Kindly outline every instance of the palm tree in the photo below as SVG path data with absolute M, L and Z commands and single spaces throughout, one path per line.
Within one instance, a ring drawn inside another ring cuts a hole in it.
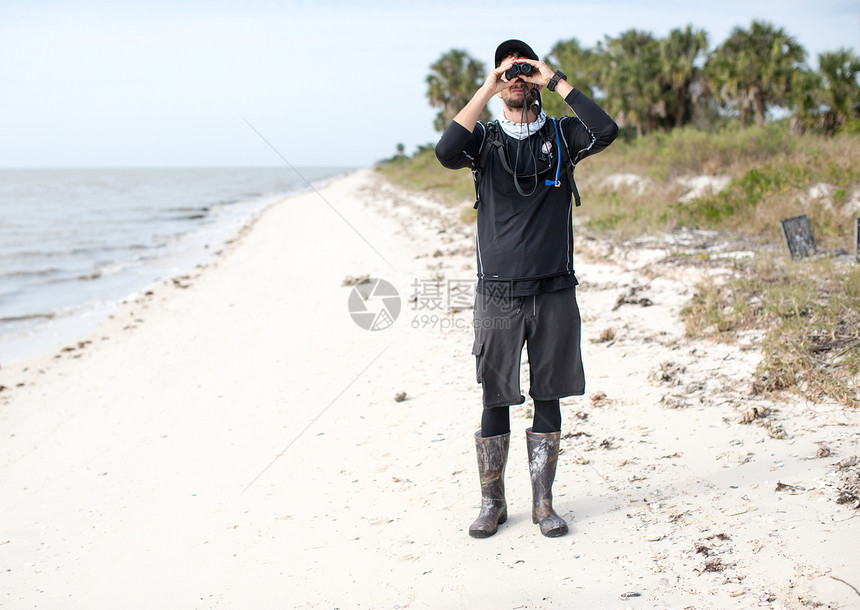
M 744 78 L 742 74 L 745 68 L 750 62 L 748 56 L 753 52 L 736 37 L 727 40 L 715 50 L 707 62 L 705 68 L 707 84 L 718 100 L 726 107 L 733 108 L 738 112 L 741 125 L 745 127 L 750 107 L 743 84 Z
M 606 105 L 617 117 L 620 125 L 636 125 L 638 136 L 655 131 L 660 119 L 666 117 L 666 104 L 658 77 L 659 71 L 659 58 L 658 43 L 650 33 L 631 29 L 623 33 L 616 39 L 606 37 L 605 43 L 597 43 L 602 62 L 600 85 L 606 94 Z
M 797 82 L 797 74 L 800 70 L 805 57 L 805 50 L 782 29 L 763 21 L 753 21 L 749 30 L 735 28 L 727 40 L 717 48 L 706 66 L 706 70 L 713 89 L 725 104 L 738 110 L 742 125 L 746 125 L 749 114 L 753 115 L 755 123 L 761 125 L 769 107 L 783 103 L 790 97 L 792 83 Z
M 660 69 L 661 77 L 670 93 L 670 104 L 669 115 L 674 117 L 674 127 L 680 127 L 692 117 L 701 92 L 699 80 L 701 75 L 699 61 L 706 55 L 708 46 L 707 33 L 703 30 L 695 30 L 689 25 L 682 30 L 677 28 L 671 31 L 668 37 L 659 41 Z M 698 86 L 700 90 L 694 90 Z
M 791 129 L 795 132 L 804 132 L 816 128 L 820 122 L 820 111 L 822 96 L 822 78 L 820 74 L 804 67 L 794 75 L 789 102 L 790 107 L 795 111 L 791 119 Z
M 431 72 L 426 78 L 428 99 L 432 107 L 441 107 L 434 121 L 434 128 L 438 131 L 444 131 L 452 119 L 469 101 L 485 79 L 486 73 L 483 63 L 473 58 L 464 50 L 453 49 L 442 55 L 431 67 Z M 486 122 L 490 117 L 489 111 L 485 108 L 482 113 L 480 119 Z
M 848 119 L 860 115 L 860 85 L 858 85 L 858 73 L 860 73 L 860 59 L 850 50 L 844 48 L 834 52 L 823 53 L 819 55 L 819 72 L 822 82 L 820 93 L 820 98 L 826 109 L 823 114 L 823 128 L 826 133 L 831 134 L 835 132 L 838 127 Z
M 561 69 L 567 76 L 567 81 L 589 97 L 595 100 L 596 94 L 595 88 L 598 81 L 600 72 L 598 54 L 590 49 L 584 49 L 580 44 L 576 38 L 556 43 L 544 60 L 552 69 Z M 561 116 L 571 114 L 571 110 L 558 95 L 543 93 L 543 107 L 548 115 Z

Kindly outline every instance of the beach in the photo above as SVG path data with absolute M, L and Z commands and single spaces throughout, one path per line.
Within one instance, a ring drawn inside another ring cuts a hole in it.
M 475 382 L 468 286 L 474 283 L 474 227 L 460 221 L 460 211 L 389 185 L 371 170 L 360 170 L 315 190 L 279 200 L 237 234 L 213 261 L 123 304 L 99 330 L 53 353 L 0 368 L 0 606 L 54 608 L 743 608 L 860 607 L 856 507 L 837 503 L 840 487 L 860 456 L 857 414 L 834 404 L 807 402 L 795 396 L 763 397 L 751 393 L 752 373 L 761 356 L 753 335 L 731 345 L 688 339 L 679 314 L 703 274 L 721 274 L 720 265 L 668 264 L 670 251 L 711 252 L 711 260 L 744 255 L 707 240 L 648 240 L 622 245 L 582 239 L 576 249 L 587 395 L 562 400 L 563 440 L 554 494 L 556 510 L 571 524 L 568 536 L 545 539 L 530 519 L 531 499 L 524 430 L 531 425 L 530 402 L 512 408 L 511 448 L 506 478 L 509 520 L 486 541 L 467 536 L 480 502 L 473 435 L 480 422 L 480 388 Z M 361 276 L 383 280 L 397 290 L 398 300 L 367 300 L 390 315 L 370 331 L 349 313 Z M 527 393 L 528 368 L 523 355 L 523 392 Z

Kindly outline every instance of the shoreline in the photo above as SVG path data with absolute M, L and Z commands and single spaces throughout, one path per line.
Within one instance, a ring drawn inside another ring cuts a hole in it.
M 127 286 L 124 291 L 109 289 L 76 305 L 28 315 L 21 317 L 43 320 L 25 328 L 0 334 L 0 366 L 6 366 L 34 359 L 89 339 L 121 306 L 137 299 L 160 286 L 212 264 L 231 242 L 270 207 L 287 198 L 320 188 L 357 170 L 336 167 L 336 174 L 308 182 L 300 173 L 301 181 L 289 190 L 282 193 L 256 196 L 250 199 L 234 202 L 245 205 L 248 209 L 237 216 L 233 210 L 229 215 L 222 209 L 219 213 L 227 217 L 210 224 L 199 226 L 179 235 L 165 252 L 142 262 L 145 272 L 137 272 L 123 281 Z M 121 261 L 129 269 L 138 266 L 135 261 Z M 26 170 L 31 171 L 65 171 L 61 170 Z
M 563 400 L 563 448 L 554 490 L 556 510 L 570 523 L 570 535 L 546 540 L 532 523 L 524 430 L 530 423 L 530 401 L 512 408 L 512 440 L 506 480 L 510 520 L 489 540 L 470 539 L 466 531 L 480 504 L 472 434 L 480 422 L 480 389 L 475 382 L 470 309 L 436 302 L 432 286 L 474 278 L 474 229 L 459 222 L 458 211 L 389 185 L 371 170 L 359 170 L 320 189 L 325 202 L 312 192 L 287 198 L 267 209 L 210 265 L 123 306 L 87 346 L 0 371 L 0 430 L 5 440 L 0 456 L 0 570 L 6 580 L 0 603 L 54 607 L 105 606 L 122 599 L 129 607 L 534 607 L 745 607 L 792 608 L 819 602 L 841 609 L 856 606 L 860 569 L 853 560 L 855 509 L 835 503 L 844 462 L 860 453 L 856 413 L 791 397 L 767 399 L 749 394 L 749 374 L 759 358 L 753 340 L 734 346 L 687 339 L 677 315 L 704 269 L 664 265 L 666 245 L 629 249 L 582 238 L 576 247 L 587 395 Z M 383 277 L 399 291 L 402 308 L 394 325 L 378 332 L 366 331 L 350 319 L 348 277 Z M 633 285 L 652 305 L 617 302 Z M 422 315 L 435 315 L 451 324 L 422 325 Z M 526 391 L 529 369 L 524 361 L 521 376 Z M 600 338 L 611 327 L 614 339 Z

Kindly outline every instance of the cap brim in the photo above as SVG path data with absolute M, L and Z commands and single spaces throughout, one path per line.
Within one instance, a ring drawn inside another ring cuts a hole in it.
M 538 61 L 540 59 L 530 46 L 521 40 L 511 39 L 500 44 L 497 48 L 495 54 L 495 66 L 498 67 L 503 59 L 510 54 L 515 53 L 522 57 Z

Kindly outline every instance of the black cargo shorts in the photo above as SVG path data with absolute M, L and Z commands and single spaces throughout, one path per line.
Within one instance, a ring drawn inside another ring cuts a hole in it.
M 476 359 L 477 382 L 483 386 L 483 408 L 520 404 L 525 401 L 520 385 L 520 364 L 523 345 L 527 346 L 530 380 L 529 395 L 535 400 L 549 400 L 584 394 L 585 384 L 580 345 L 581 321 L 574 286 L 563 290 L 522 297 L 517 297 L 476 294 L 474 317 L 475 339 L 472 352 Z

